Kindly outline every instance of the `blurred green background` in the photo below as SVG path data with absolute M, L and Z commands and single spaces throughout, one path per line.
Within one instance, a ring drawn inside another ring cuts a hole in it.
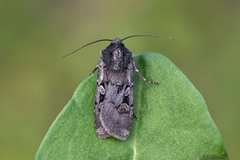
M 209 0 L 198 1 L 184 0 L 180 1 L 142 0 L 128 0 L 116 1 L 110 0 L 100 1 L 84 0 L 80 1 L 74 0 L 40 0 L 30 0 L 14 1 L 0 0 L 0 111 L 0 151 L 1 159 L 15 160 L 19 159 L 26 160 L 34 159 L 36 152 L 48 129 L 56 117 L 71 97 L 76 88 L 89 74 L 96 66 L 100 57 L 99 52 L 107 46 L 110 42 L 101 42 L 85 48 L 74 54 L 63 59 L 60 57 L 88 43 L 103 38 L 113 39 L 117 37 L 121 38 L 136 34 L 151 34 L 163 36 L 170 36 L 177 39 L 173 40 L 146 37 L 130 39 L 125 41 L 125 46 L 135 54 L 152 51 L 163 54 L 176 64 L 181 71 L 187 76 L 201 93 L 205 99 L 211 115 L 222 136 L 225 147 L 231 160 L 240 159 L 239 151 L 240 147 L 240 109 L 239 105 L 240 57 L 240 1 L 234 0 L 225 1 Z

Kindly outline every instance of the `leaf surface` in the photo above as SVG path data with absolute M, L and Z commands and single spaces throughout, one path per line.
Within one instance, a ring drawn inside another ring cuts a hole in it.
M 160 85 L 145 83 L 135 71 L 134 76 L 134 112 L 140 120 L 138 122 L 133 116 L 133 120 L 130 135 L 126 140 L 120 140 L 112 137 L 104 139 L 99 139 L 95 131 L 94 118 L 94 101 L 95 97 L 97 73 L 96 72 L 81 83 L 74 93 L 72 98 L 57 117 L 50 128 L 40 146 L 36 156 L 36 160 L 58 159 L 56 160 L 77 159 L 97 159 L 101 160 L 116 159 L 142 160 L 151 159 L 169 159 L 173 160 L 188 159 L 212 160 L 229 159 L 223 144 L 221 136 L 208 111 L 205 101 L 199 92 L 181 71 L 167 58 L 157 53 L 144 53 L 134 57 L 137 67 L 144 77 L 152 81 L 159 81 Z

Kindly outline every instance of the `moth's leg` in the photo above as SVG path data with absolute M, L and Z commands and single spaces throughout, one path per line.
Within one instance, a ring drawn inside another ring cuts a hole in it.
M 135 114 L 133 112 L 133 116 L 138 120 L 139 120 Z
M 99 63 L 95 68 L 90 74 L 89 76 L 91 76 L 99 67 Z
M 143 80 L 149 83 L 155 84 L 159 84 L 159 82 L 154 82 L 150 81 L 143 77 L 137 68 L 134 61 L 133 60 L 133 65 L 135 69 L 136 72 L 140 75 Z

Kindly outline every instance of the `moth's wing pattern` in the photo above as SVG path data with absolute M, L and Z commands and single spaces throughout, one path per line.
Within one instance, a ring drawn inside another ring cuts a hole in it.
M 97 86 L 95 98 L 94 112 L 95 126 L 96 131 L 97 135 L 101 138 L 105 138 L 110 136 L 102 125 L 101 120 L 100 122 L 100 118 L 101 106 L 103 105 L 103 101 L 105 96 L 104 89 L 104 80 L 106 75 L 105 68 L 105 63 L 104 63 L 101 58 L 100 61 L 98 65 L 99 66 L 98 69 Z
M 109 135 L 117 138 L 123 140 L 125 140 L 129 135 L 131 127 L 133 111 L 133 70 L 132 59 L 131 61 L 128 65 L 125 74 L 126 78 L 126 82 L 121 85 L 113 84 L 109 83 L 107 88 L 106 91 L 106 97 L 111 97 L 112 99 L 105 100 L 105 101 L 104 105 L 101 105 L 100 120 L 104 129 L 106 130 Z M 115 95 L 117 96 L 112 96 Z

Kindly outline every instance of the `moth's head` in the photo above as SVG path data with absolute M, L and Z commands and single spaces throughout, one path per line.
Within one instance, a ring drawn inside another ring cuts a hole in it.
M 115 37 L 114 41 L 113 39 L 110 45 L 113 46 L 111 45 L 115 45 L 117 47 L 124 46 L 124 43 L 123 45 L 122 40 L 117 37 L 116 39 Z
M 113 40 L 112 41 L 113 44 L 119 44 L 123 42 L 117 37 L 118 38 L 116 38 Z

